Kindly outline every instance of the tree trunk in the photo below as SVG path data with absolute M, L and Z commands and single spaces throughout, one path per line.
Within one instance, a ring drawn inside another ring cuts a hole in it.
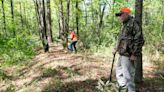
M 100 14 L 99 18 L 100 20 L 99 19 L 98 30 L 97 34 L 98 36 L 98 41 L 99 39 L 98 44 L 99 45 L 101 45 L 101 36 L 100 38 L 101 34 L 101 30 L 103 25 L 103 20 L 106 7 L 106 2 L 103 6 L 102 12 L 101 9 L 101 4 L 100 7 Z
M 12 18 L 11 16 L 12 20 L 12 22 L 13 26 L 12 24 L 13 32 L 13 36 L 17 35 L 16 34 L 15 32 L 15 28 L 14 25 L 15 27 L 14 16 L 14 9 L 13 0 L 10 0 L 11 10 L 11 14 Z
M 114 8 L 115 0 L 113 0 L 112 7 L 112 15 L 113 13 L 112 20 L 112 30 L 114 26 L 114 18 L 115 18 L 114 14 L 115 16 L 114 12 Z
M 67 44 L 68 40 L 68 36 L 69 30 L 69 21 L 70 9 L 70 0 L 67 0 L 67 11 L 66 24 L 66 29 L 65 27 L 66 31 L 65 30 L 66 34 L 66 38 L 65 39 Z
M 40 6 L 39 4 L 40 8 L 39 10 L 40 16 L 40 22 L 41 26 L 40 30 L 41 34 L 41 38 L 43 47 L 46 45 L 46 41 L 45 43 L 46 39 L 45 34 L 46 36 L 45 32 L 46 30 L 44 20 L 45 16 L 43 15 L 45 15 L 44 10 L 44 3 L 43 5 L 44 1 L 45 0 L 39 0 L 39 2 Z
M 35 9 L 37 22 L 38 24 L 39 29 L 38 30 L 40 38 L 41 39 L 42 39 L 42 35 L 41 32 L 42 34 L 41 29 L 41 25 L 40 12 L 40 8 L 38 0 L 33 0 L 34 2 Z
M 63 41 L 65 39 L 62 39 L 62 38 L 64 34 L 64 20 L 63 7 L 63 1 L 62 0 L 58 0 L 60 1 L 59 10 L 59 39 L 60 37 Z
M 161 33 L 164 32 L 164 18 L 162 22 Z M 162 9 L 161 12 L 161 16 L 164 15 L 164 9 Z M 162 3 L 163 6 L 164 2 L 163 0 L 162 0 L 161 4 Z
M 20 1 L 19 3 L 20 8 L 20 12 L 21 24 L 23 30 L 23 22 L 22 9 L 22 5 Z
M 26 7 L 26 3 L 23 3 L 23 11 L 24 19 L 24 23 L 26 26 L 28 30 L 28 33 L 31 34 L 30 30 L 31 28 L 30 29 L 30 24 L 27 22 L 30 21 L 27 16 Z
M 1 1 L 2 5 L 3 17 L 3 24 L 4 24 L 3 28 L 4 30 L 4 34 L 6 31 L 6 20 L 5 11 L 4 4 L 4 0 Z
M 85 25 L 86 27 L 88 23 L 88 19 L 87 6 L 85 0 L 84 0 L 85 12 Z
M 47 31 L 48 35 L 47 33 L 48 37 L 48 42 L 51 43 L 53 42 L 52 32 L 51 23 L 51 9 L 50 0 L 47 0 Z
M 46 20 L 46 13 L 45 4 L 45 0 L 42 0 L 43 8 L 43 13 L 42 11 L 43 15 L 43 20 L 44 28 L 43 32 L 44 30 L 45 39 L 47 42 L 47 31 L 46 27 L 47 29 Z
M 12 21 L 14 22 L 14 11 L 13 0 L 10 0 L 11 8 Z
M 164 32 L 164 20 L 163 20 L 161 32 Z
M 79 16 L 78 9 L 79 11 L 78 4 L 78 0 L 76 0 L 76 29 L 78 37 L 79 35 Z
M 143 4 L 143 0 L 136 0 L 135 7 L 135 17 L 136 21 L 140 24 L 139 25 L 142 32 L 142 14 Z M 136 72 L 135 81 L 138 83 L 142 83 L 143 78 L 143 74 L 142 61 L 142 56 L 143 55 L 139 56 L 136 62 L 135 61 L 136 65 L 135 63 L 136 67 L 136 71 L 135 74 Z

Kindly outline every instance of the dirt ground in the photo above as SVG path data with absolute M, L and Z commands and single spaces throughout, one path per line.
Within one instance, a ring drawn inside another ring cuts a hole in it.
M 9 67 L 7 67 L 3 69 L 9 77 L 6 79 L 0 81 L 0 92 L 98 92 L 97 85 L 98 79 L 103 79 L 104 81 L 108 79 L 111 63 L 110 61 L 112 61 L 112 57 L 104 57 L 93 55 L 86 53 L 77 53 L 77 54 L 66 52 L 60 47 L 63 47 L 59 45 L 55 45 L 51 48 L 49 53 L 43 53 L 42 51 L 38 51 L 38 55 L 30 61 L 29 61 L 24 64 L 17 66 L 17 65 Z M 144 80 L 143 84 L 137 86 L 137 89 L 141 92 L 164 92 L 164 79 L 160 75 L 154 74 L 155 67 L 151 65 L 144 65 Z M 115 77 L 114 74 L 113 77 Z

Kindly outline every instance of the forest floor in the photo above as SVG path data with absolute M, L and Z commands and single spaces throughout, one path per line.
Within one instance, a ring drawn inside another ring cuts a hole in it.
M 99 79 L 107 80 L 109 73 L 111 65 L 112 57 L 104 57 L 96 55 L 85 53 L 77 53 L 77 54 L 65 52 L 62 47 L 61 45 L 55 45 L 53 46 L 52 46 L 49 53 L 43 53 L 42 49 L 37 51 L 38 55 L 31 60 L 21 65 L 13 65 L 9 67 L 4 67 L 3 70 L 5 73 L 7 77 L 0 81 L 0 92 L 98 92 L 97 88 L 96 88 L 98 80 Z M 144 62 L 144 83 L 137 88 L 142 92 L 164 92 L 164 80 L 160 75 L 153 73 L 156 69 L 156 67 L 150 64 L 145 64 Z M 113 77 L 115 76 L 114 74 Z

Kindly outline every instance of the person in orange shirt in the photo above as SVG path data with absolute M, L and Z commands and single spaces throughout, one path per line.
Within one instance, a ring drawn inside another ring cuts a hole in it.
M 74 32 L 76 31 L 71 30 L 70 33 L 70 37 L 69 37 L 71 40 L 71 42 L 68 48 L 69 50 L 77 52 L 76 46 L 77 40 L 78 42 L 78 37 L 76 33 Z

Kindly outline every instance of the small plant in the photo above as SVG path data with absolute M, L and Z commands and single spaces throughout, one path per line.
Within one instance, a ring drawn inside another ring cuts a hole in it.
M 44 69 L 43 72 L 42 77 L 53 77 L 58 74 L 58 71 L 55 69 L 47 68 L 49 69 Z
M 79 72 L 74 70 L 70 68 L 65 68 L 64 70 L 68 73 L 70 77 L 77 75 L 81 75 L 80 74 Z
M 42 91 L 43 92 L 59 92 L 60 88 L 62 85 L 62 83 L 60 79 L 56 78 L 55 78 L 51 80 L 48 85 L 46 85 Z
M 100 79 L 99 79 L 97 84 L 99 84 L 95 87 L 100 91 L 98 92 L 118 92 L 116 86 L 116 84 L 109 81 L 109 80 L 106 82 L 104 82 Z
M 6 72 L 0 69 L 0 80 L 12 79 L 11 78 L 11 76 L 9 76 L 5 73 Z
M 3 92 L 15 92 L 16 87 L 14 86 L 16 85 L 10 84 L 8 88 L 7 86 L 7 89 Z

